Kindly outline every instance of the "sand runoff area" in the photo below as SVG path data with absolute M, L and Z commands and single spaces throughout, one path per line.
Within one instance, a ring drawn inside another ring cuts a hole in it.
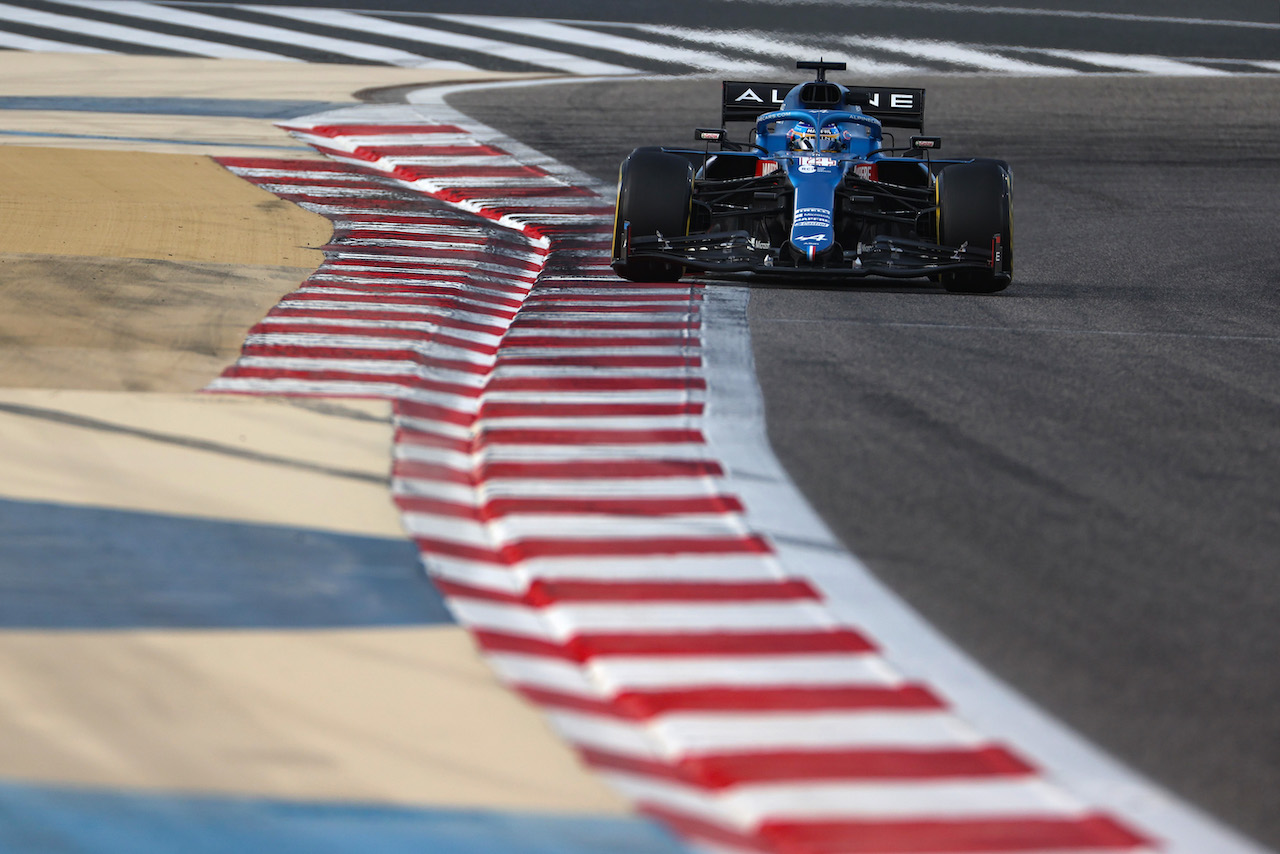
M 459 74 L 370 67 L 0 51 L 0 95 L 7 103 L 0 139 L 0 506 L 48 520 L 77 512 L 116 528 L 133 518 L 151 525 L 221 526 L 403 549 L 411 556 L 386 490 L 390 434 L 389 406 L 382 402 L 269 400 L 202 395 L 198 391 L 235 358 L 247 329 L 320 263 L 330 224 L 229 174 L 211 156 L 315 157 L 263 118 L 167 114 L 156 99 L 349 105 L 362 90 L 442 82 Z M 444 620 L 430 625 L 201 627 L 57 624 L 57 599 L 34 616 L 14 615 L 0 627 L 0 781 L 314 799 L 603 813 L 624 812 L 621 802 L 585 773 L 534 712 L 495 683 L 460 629 Z M 41 565 L 47 554 L 93 554 L 93 543 L 67 544 L 76 533 L 49 524 L 7 532 L 10 554 L 49 577 L 65 571 L 70 595 L 92 599 L 93 567 Z M 149 562 L 165 558 L 134 543 Z

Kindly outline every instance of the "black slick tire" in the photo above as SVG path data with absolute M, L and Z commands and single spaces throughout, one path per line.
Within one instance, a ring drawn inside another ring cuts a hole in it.
M 957 248 L 967 244 L 973 248 L 991 246 L 994 235 L 1000 235 L 1002 262 L 1000 271 L 968 270 L 940 274 L 940 281 L 948 291 L 958 293 L 994 293 L 1005 289 L 1012 281 L 1013 259 L 1012 204 L 1012 174 L 1007 164 L 997 160 L 976 160 L 971 162 L 951 165 L 941 169 L 937 179 L 938 212 L 937 217 L 938 241 L 940 245 Z
M 636 257 L 622 258 L 624 226 L 632 239 L 660 234 L 667 237 L 686 236 L 688 232 L 692 197 L 694 170 L 689 159 L 654 148 L 638 148 L 622 162 L 615 216 L 612 262 L 613 269 L 624 279 L 641 282 L 676 282 L 685 272 L 681 265 L 659 259 Z

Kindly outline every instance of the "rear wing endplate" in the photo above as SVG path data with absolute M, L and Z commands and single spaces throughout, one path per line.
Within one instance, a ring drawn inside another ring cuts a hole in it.
M 925 90 L 917 88 L 848 86 L 847 105 L 858 107 L 866 114 L 891 127 L 923 130 Z M 759 82 L 722 81 L 722 126 L 732 121 L 754 121 L 762 114 L 780 109 L 784 98 L 796 84 Z

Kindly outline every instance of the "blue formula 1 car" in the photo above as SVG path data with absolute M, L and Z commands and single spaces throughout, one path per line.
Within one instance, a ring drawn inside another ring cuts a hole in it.
M 723 83 L 721 128 L 696 130 L 703 150 L 656 147 L 636 148 L 621 165 L 611 265 L 620 276 L 635 281 L 676 281 L 689 271 L 718 275 L 843 280 L 873 276 L 897 278 L 928 277 L 953 292 L 990 293 L 1005 289 L 1012 280 L 1012 175 L 1007 162 L 988 159 L 942 160 L 931 155 L 942 146 L 938 137 L 911 136 L 909 146 L 895 148 L 886 127 L 923 131 L 924 89 L 849 87 L 826 81 L 826 71 L 845 70 L 845 63 L 797 62 L 797 68 L 815 71 L 815 80 L 798 85 L 727 81 Z M 747 143 L 731 142 L 726 129 L 729 122 L 754 122 Z

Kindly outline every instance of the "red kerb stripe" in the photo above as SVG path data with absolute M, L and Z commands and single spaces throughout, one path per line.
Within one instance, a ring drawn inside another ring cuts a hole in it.
M 626 656 L 733 655 L 779 655 L 825 653 L 874 653 L 875 647 L 865 638 L 851 629 L 813 631 L 670 633 L 595 633 L 570 637 L 562 645 L 540 639 L 480 629 L 473 633 L 481 647 L 492 652 L 510 652 L 548 656 L 583 662 L 598 656 L 622 655 Z
M 683 300 L 703 300 L 703 295 L 698 292 L 668 295 L 662 294 L 611 294 L 606 291 L 600 291 L 592 293 L 579 293 L 560 291 L 541 288 L 530 294 L 530 303 L 613 302 L 677 302 Z
M 542 336 L 515 334 L 508 337 L 508 348 L 518 347 L 523 348 L 612 348 L 678 346 L 693 348 L 700 346 L 700 339 L 696 337 L 676 336 L 657 336 L 653 337 L 633 336 L 597 336 L 589 337 L 567 336 Z M 518 318 L 512 329 L 517 329 L 521 324 Z
M 467 474 L 474 480 L 517 479 L 602 479 L 625 478 L 713 477 L 722 475 L 723 471 L 717 462 L 704 460 L 601 460 L 597 461 L 571 461 L 485 462 Z M 429 477 L 425 472 L 435 469 L 422 469 L 414 461 L 397 460 L 392 468 L 397 477 Z
M 496 377 L 489 382 L 488 391 L 562 391 L 591 392 L 705 389 L 706 381 L 700 377 Z
M 585 329 L 630 331 L 647 330 L 695 330 L 700 328 L 700 321 L 696 318 L 681 320 L 659 321 L 575 320 L 570 327 L 564 320 L 556 320 L 543 316 L 534 316 L 524 317 L 518 316 L 513 325 L 513 329 L 572 330 L 576 331 Z M 519 337 L 512 340 L 512 346 L 521 346 L 526 339 Z
M 697 497 L 617 498 L 514 498 L 493 499 L 478 506 L 419 496 L 406 495 L 397 497 L 396 502 L 402 511 L 452 516 L 483 522 L 515 514 L 653 516 L 696 514 L 719 514 L 741 512 L 743 508 L 739 500 L 732 496 L 713 495 Z
M 482 144 L 466 145 L 403 144 L 405 145 L 391 145 L 367 146 L 370 150 L 384 157 L 403 157 L 426 156 L 453 157 L 485 157 L 508 156 L 507 152 L 499 148 Z
M 625 581 L 609 582 L 573 580 L 556 581 L 536 580 L 521 594 L 477 587 L 437 578 L 436 585 L 443 594 L 450 597 L 478 599 L 539 608 L 574 602 L 739 602 L 819 600 L 821 596 L 802 580 L 784 580 L 760 582 L 655 582 Z
M 513 561 L 555 557 L 630 556 L 652 556 L 694 554 L 768 554 L 772 551 L 764 539 L 754 535 L 735 537 L 685 537 L 619 538 L 592 540 L 556 539 L 531 539 L 516 541 L 504 547 L 503 552 Z
M 701 366 L 702 362 L 698 356 L 662 356 L 628 355 L 566 356 L 503 356 L 498 363 L 500 367 L 511 366 L 563 366 L 639 368 L 696 368 Z
M 508 178 L 545 178 L 548 172 L 538 167 L 522 165 L 512 165 L 490 166 L 474 164 L 439 166 L 407 163 L 398 165 L 391 171 L 397 177 L 407 181 L 442 178 L 456 178 L 460 179 L 489 177 Z M 517 195 L 520 190 L 530 188 L 512 187 L 495 188 L 506 194 Z
M 558 539 L 530 539 L 508 542 L 494 548 L 472 546 L 458 541 L 419 537 L 413 539 L 421 551 L 497 564 L 511 565 L 540 558 L 582 558 L 696 555 L 767 554 L 770 548 L 763 539 L 755 536 L 736 537 L 702 537 L 678 538 L 674 537 L 594 539 L 590 540 Z
M 579 430 L 492 428 L 486 427 L 478 437 L 478 446 L 519 444 L 538 445 L 626 445 L 649 444 L 706 444 L 701 432 L 697 430 L 663 429 L 645 430 L 613 430 L 609 429 Z
M 639 403 L 604 403 L 600 404 L 580 403 L 539 403 L 486 401 L 480 408 L 480 417 L 494 419 L 529 417 L 589 418 L 596 417 L 700 416 L 704 410 L 704 404 L 699 402 L 658 403 L 653 404 Z
M 660 820 L 682 836 L 769 854 L 964 854 L 993 854 L 997 852 L 1102 851 L 1141 848 L 1152 843 L 1107 816 L 1092 814 L 1073 819 L 1048 818 L 947 820 L 814 822 L 800 823 L 766 822 L 753 835 L 651 803 L 643 803 L 640 810 Z
M 526 306 L 525 311 L 532 317 L 553 317 L 564 313 L 597 315 L 626 314 L 657 315 L 676 314 L 697 315 L 701 308 L 695 303 L 668 304 L 651 304 L 595 306 L 585 306 L 575 303 L 556 303 L 542 302 Z
M 469 426 L 473 423 L 476 415 L 440 405 L 402 399 L 397 399 L 392 406 L 396 415 L 404 417 L 428 419 Z
M 405 134 L 422 134 L 435 133 L 468 134 L 465 130 L 457 126 L 442 124 L 391 125 L 365 124 L 333 124 L 304 127 L 281 125 L 287 131 L 331 137 L 354 136 L 379 136 Z
M 719 789 L 745 783 L 809 780 L 924 780 L 1028 776 L 1036 773 L 1034 768 L 1004 748 L 991 746 L 971 749 L 933 750 L 831 750 L 811 752 L 756 752 L 685 757 L 673 762 L 646 760 L 591 748 L 579 748 L 584 760 L 595 767 L 684 782 L 707 788 Z
M 1068 850 L 1074 852 L 1096 849 L 1131 849 L 1151 845 L 1150 841 L 1105 815 L 1088 814 L 1075 818 L 989 818 L 938 820 L 868 820 L 797 822 L 767 821 L 759 828 L 759 835 L 782 851 L 810 854 L 915 854 L 919 852 L 958 854 L 962 852 L 1003 852 Z
M 604 700 L 557 692 L 530 685 L 516 685 L 517 689 L 532 701 L 542 705 L 635 720 L 646 720 L 660 715 L 682 713 L 747 714 L 761 712 L 856 711 L 900 710 L 936 710 L 944 708 L 942 701 L 920 684 L 898 687 L 862 687 L 708 688 L 665 691 L 624 691 Z
M 485 198 L 508 200 L 523 199 L 591 197 L 596 196 L 592 191 L 579 187 L 564 185 L 547 185 L 549 186 L 481 187 L 455 186 L 443 188 L 431 193 L 437 197 L 453 201 L 467 201 Z M 482 168 L 471 173 L 476 177 L 484 177 Z M 581 212 L 578 208 L 575 213 Z

